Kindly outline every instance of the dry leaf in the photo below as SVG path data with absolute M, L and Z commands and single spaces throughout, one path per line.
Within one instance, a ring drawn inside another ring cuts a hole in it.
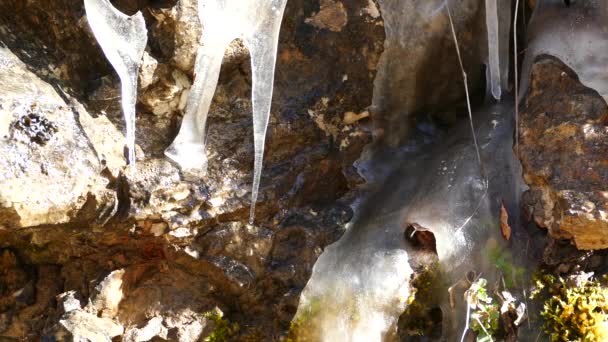
M 509 241 L 511 236 L 511 228 L 508 223 L 508 217 L 509 217 L 503 201 L 501 201 L 501 212 L 500 216 L 501 226 L 501 231 L 502 235 L 505 240 Z

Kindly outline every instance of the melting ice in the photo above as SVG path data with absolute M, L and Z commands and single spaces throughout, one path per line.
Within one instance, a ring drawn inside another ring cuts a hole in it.
M 509 40 L 511 17 L 511 6 L 510 1 L 485 0 L 486 26 L 487 31 L 488 53 L 488 72 L 488 83 L 490 88 L 490 92 L 495 99 L 500 100 L 503 89 L 507 89 L 508 85 L 509 55 Z
M 250 0 L 242 1 L 220 0 L 200 0 L 199 5 L 199 17 L 204 29 L 201 45 L 198 50 L 195 68 L 196 77 L 188 100 L 186 110 L 179 133 L 172 144 L 166 151 L 166 155 L 179 164 L 184 170 L 205 170 L 207 165 L 205 153 L 205 130 L 207 115 L 219 76 L 224 50 L 233 39 L 240 38 L 250 51 L 252 70 L 252 90 L 254 145 L 254 171 L 250 220 L 254 219 L 254 210 L 257 199 L 262 167 L 265 138 L 270 111 L 279 32 L 284 10 L 287 0 Z
M 128 162 L 132 165 L 135 161 L 135 123 L 137 92 L 137 76 L 147 42 L 147 31 L 141 11 L 130 17 L 117 10 L 108 0 L 84 0 L 88 22 L 94 35 L 108 60 L 116 71 L 121 81 L 121 94 L 122 108 L 126 123 L 126 136 L 128 151 Z
M 501 197 L 508 205 L 514 202 L 519 188 L 519 166 L 512 153 L 512 134 L 511 105 L 499 105 L 484 108 L 474 115 L 487 180 L 481 177 L 468 123 L 464 122 L 438 143 L 405 153 L 400 166 L 388 177 L 383 180 L 377 191 L 363 202 L 351 226 L 340 240 L 327 248 L 315 264 L 312 276 L 303 292 L 299 308 L 293 321 L 304 326 L 304 330 L 314 332 L 316 339 L 322 341 L 381 341 L 392 335 L 399 316 L 405 309 L 412 270 L 408 262 L 409 255 L 404 233 L 407 223 L 415 223 L 433 232 L 436 238 L 438 256 L 451 282 L 456 283 L 468 271 L 475 271 L 491 279 L 496 270 L 482 255 L 487 243 L 501 244 L 499 218 Z M 446 292 L 438 295 L 444 316 L 444 336 L 459 336 L 465 323 L 463 294 L 455 297 L 459 301 L 456 308 L 450 308 Z M 395 153 L 387 153 L 386 161 L 381 156 L 371 160 L 371 170 L 383 162 L 394 163 Z
M 608 2 L 598 0 L 574 1 L 568 6 L 561 0 L 538 0 L 537 4 L 529 25 L 527 51 L 522 70 L 522 86 L 520 92 L 520 99 L 526 91 L 528 86 L 528 80 L 534 60 L 539 56 L 543 54 L 551 55 L 558 58 L 576 72 L 583 84 L 594 89 L 608 102 Z

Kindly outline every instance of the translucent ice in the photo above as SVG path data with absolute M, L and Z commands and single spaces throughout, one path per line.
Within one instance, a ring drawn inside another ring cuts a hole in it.
M 485 0 L 486 20 L 488 51 L 488 82 L 492 96 L 499 101 L 503 90 L 508 87 L 509 54 L 509 38 L 511 18 L 511 7 L 510 1 Z
M 599 0 L 577 1 L 571 1 L 568 6 L 561 0 L 538 0 L 533 16 L 528 27 L 528 45 L 522 71 L 522 82 L 519 96 L 523 96 L 527 90 L 532 65 L 537 56 L 544 54 L 553 56 L 558 58 L 576 72 L 581 82 L 585 85 L 594 89 L 608 102 L 608 2 Z
M 241 38 L 251 54 L 252 78 L 253 125 L 254 133 L 254 171 L 250 220 L 254 219 L 254 210 L 257 199 L 263 159 L 265 137 L 270 111 L 279 32 L 284 10 L 287 0 L 246 0 L 242 1 L 220 0 L 200 0 L 199 5 L 199 17 L 204 29 L 201 45 L 198 51 L 195 68 L 196 78 L 188 100 L 186 112 L 178 135 L 172 144 L 166 151 L 166 155 L 175 161 L 184 169 L 205 170 L 207 165 L 205 153 L 205 130 L 207 115 L 217 83 L 224 51 L 228 44 L 236 38 Z
M 141 11 L 132 16 L 128 16 L 119 11 L 107 0 L 84 0 L 85 8 L 89 25 L 105 55 L 120 77 L 121 85 L 122 108 L 126 123 L 126 136 L 128 151 L 128 160 L 129 164 L 135 163 L 135 109 L 137 97 L 137 76 L 147 41 L 147 31 Z
M 412 269 L 409 264 L 412 254 L 404 237 L 405 226 L 414 223 L 431 231 L 435 236 L 438 256 L 452 284 L 459 280 L 469 271 L 483 273 L 485 278 L 492 279 L 497 270 L 484 255 L 488 243 L 500 245 L 502 240 L 499 224 L 500 200 L 504 199 L 509 211 L 515 213 L 513 203 L 521 186 L 519 165 L 512 152 L 512 121 L 509 113 L 513 109 L 509 103 L 484 108 L 474 115 L 477 125 L 476 130 L 486 171 L 485 178 L 480 175 L 475 148 L 471 140 L 470 126 L 466 122 L 449 132 L 449 136 L 435 144 L 405 152 L 400 156 L 401 164 L 389 177 L 367 177 L 380 182 L 377 191 L 367 198 L 359 208 L 351 226 L 340 240 L 326 249 L 315 264 L 312 276 L 302 294 L 294 323 L 311 335 L 311 340 L 328 341 L 382 341 L 393 332 L 398 318 L 406 306 Z M 441 306 L 445 319 L 444 336 L 459 336 L 465 323 L 463 293 L 456 297 L 456 309 L 450 307 L 446 288 L 437 294 L 437 305 Z M 384 157 L 374 157 L 371 165 L 394 164 L 395 153 L 386 153 Z
M 498 17 L 497 0 L 485 0 L 487 37 L 488 45 L 489 83 L 491 88 L 491 93 L 495 99 L 499 100 L 501 96 L 501 80 L 500 65 L 499 42 L 499 26 Z

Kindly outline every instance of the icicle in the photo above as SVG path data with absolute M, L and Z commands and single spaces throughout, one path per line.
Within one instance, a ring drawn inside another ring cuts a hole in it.
M 165 153 L 170 158 L 178 163 L 183 169 L 206 170 L 207 164 L 205 153 L 205 130 L 207 115 L 219 76 L 224 50 L 231 41 L 240 37 L 251 53 L 252 78 L 253 127 L 254 131 L 254 171 L 250 223 L 254 218 L 255 204 L 257 200 L 262 167 L 265 137 L 270 111 L 279 32 L 284 10 L 287 0 L 253 0 L 241 1 L 219 0 L 200 0 L 199 5 L 199 17 L 204 29 L 201 47 L 199 47 L 195 69 L 196 78 L 188 100 L 186 112 L 178 135 Z
M 501 81 L 499 36 L 499 28 L 497 0 L 485 0 L 486 9 L 486 22 L 487 32 L 488 48 L 489 82 L 492 95 L 496 100 L 500 100 L 501 96 Z
M 88 22 L 94 35 L 102 49 L 106 57 L 119 75 L 121 82 L 121 88 L 122 108 L 126 123 L 126 136 L 128 151 L 128 163 L 132 165 L 135 161 L 135 108 L 137 96 L 137 76 L 147 41 L 147 31 L 142 13 L 139 12 L 132 16 L 128 16 L 119 11 L 107 0 L 84 0 Z

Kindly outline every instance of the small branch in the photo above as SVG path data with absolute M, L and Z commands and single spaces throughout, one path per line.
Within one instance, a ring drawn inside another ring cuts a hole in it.
M 450 25 L 454 41 L 459 63 L 463 78 L 464 85 L 467 103 L 467 107 L 469 116 L 471 129 L 472 133 L 478 161 L 482 177 L 486 177 L 481 159 L 480 152 L 473 123 L 472 112 L 471 108 L 469 91 L 468 86 L 468 81 L 466 72 L 464 68 L 460 52 L 457 38 L 454 26 L 448 1 L 446 1 L 446 7 L 448 15 Z
M 484 332 L 489 337 L 491 342 L 493 342 L 492 336 L 490 334 L 487 330 L 483 325 L 480 320 L 476 317 L 475 319 L 481 328 Z
M 514 27 L 513 31 L 514 53 L 514 76 L 515 98 L 515 154 L 518 159 L 520 155 L 519 150 L 519 103 L 518 64 L 517 29 L 517 20 L 518 16 L 519 0 L 515 0 L 515 10 L 513 27 Z
M 470 307 L 468 298 L 467 297 L 466 304 L 467 308 L 466 315 L 466 321 L 465 326 L 460 342 L 464 342 L 468 330 L 469 330 L 470 312 Z

